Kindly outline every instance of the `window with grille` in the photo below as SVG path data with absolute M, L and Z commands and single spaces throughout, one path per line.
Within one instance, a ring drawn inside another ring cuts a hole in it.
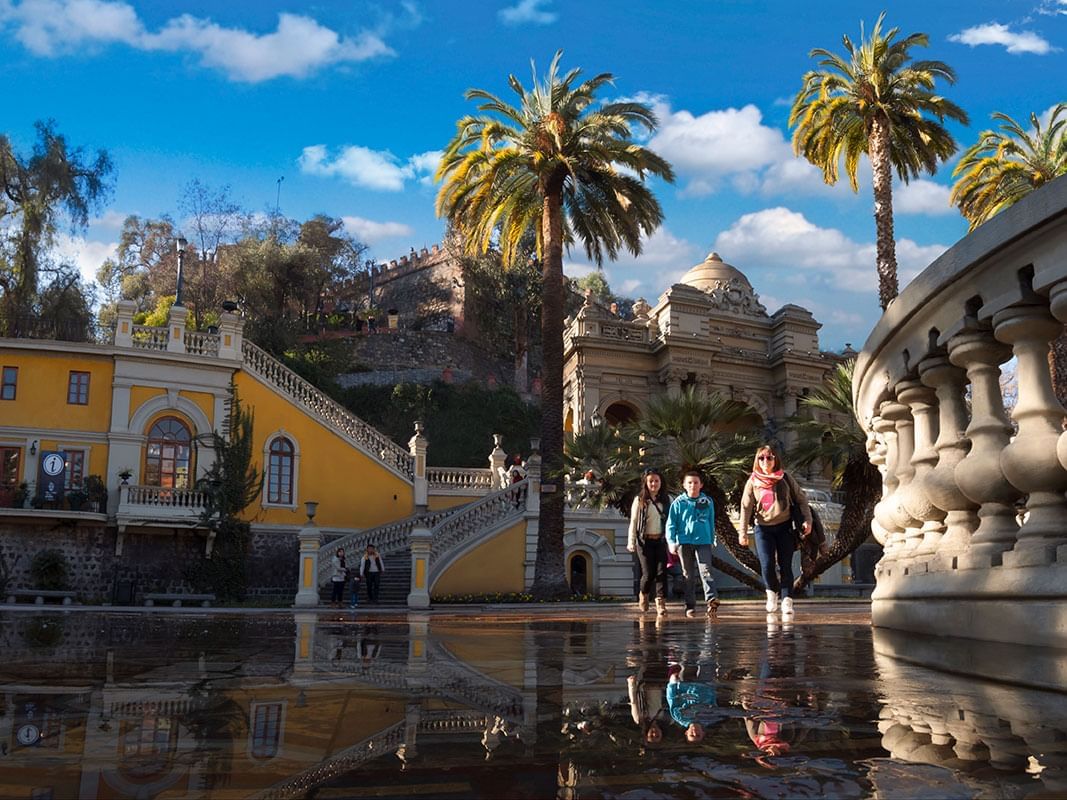
M 286 437 L 277 437 L 271 441 L 268 460 L 268 473 L 267 502 L 273 504 L 292 505 L 293 499 L 294 446 Z
M 2 376 L 0 376 L 0 400 L 15 400 L 16 396 L 18 368 L 11 366 L 4 366 L 2 369 Z
M 68 391 L 68 404 L 88 405 L 89 400 L 89 391 L 90 373 L 79 371 L 71 371 L 69 374 Z
M 184 489 L 191 488 L 191 434 L 189 428 L 180 420 L 174 417 L 164 417 L 156 422 L 149 431 L 146 455 L 144 479 L 145 485 Z

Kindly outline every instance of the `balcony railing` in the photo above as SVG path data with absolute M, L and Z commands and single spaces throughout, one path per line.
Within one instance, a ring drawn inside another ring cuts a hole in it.
M 132 325 L 132 344 L 135 349 L 166 351 L 167 347 L 169 329 L 165 327 L 153 327 L 141 325 Z
M 427 479 L 430 490 L 438 491 L 477 494 L 483 494 L 495 488 L 492 473 L 489 469 L 467 468 L 427 467 Z

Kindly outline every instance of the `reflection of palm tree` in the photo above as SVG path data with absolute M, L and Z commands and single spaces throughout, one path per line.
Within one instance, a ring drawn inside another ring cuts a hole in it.
M 536 229 L 538 249 L 542 256 L 542 328 L 543 372 L 541 445 L 545 475 L 550 482 L 562 474 L 563 461 L 563 247 L 581 241 L 590 259 L 614 258 L 624 248 L 639 255 L 642 236 L 654 231 L 662 220 L 662 209 L 644 182 L 647 175 L 673 180 L 672 168 L 662 159 L 633 141 L 634 129 L 654 130 L 657 120 L 647 105 L 631 102 L 597 104 L 596 93 L 612 83 L 612 75 L 604 73 L 578 84 L 580 69 L 558 74 L 561 52 L 556 53 L 543 82 L 527 89 L 512 75 L 508 82 L 519 100 L 515 107 L 480 89 L 469 90 L 466 98 L 479 101 L 482 115 L 462 118 L 457 133 L 446 149 L 435 177 L 444 182 L 437 198 L 437 211 L 455 226 L 469 252 L 485 252 L 495 240 L 501 246 L 503 263 L 511 264 L 527 233 Z M 568 593 L 563 566 L 563 491 L 543 496 L 533 590 L 540 595 L 562 596 Z
M 848 36 L 843 37 L 848 59 L 821 48 L 811 50 L 811 56 L 819 59 L 819 69 L 807 72 L 792 107 L 789 124 L 794 127 L 793 150 L 821 169 L 828 184 L 836 183 L 841 159 L 854 191 L 858 191 L 857 170 L 861 155 L 866 154 L 871 164 L 880 302 L 883 310 L 898 293 L 896 252 L 893 228 L 892 171 L 906 182 L 923 171 L 934 173 L 938 163 L 953 155 L 957 145 L 942 123 L 946 117 L 967 124 L 966 112 L 933 90 L 938 79 L 954 84 L 955 72 L 941 61 L 912 61 L 911 48 L 927 46 L 929 37 L 923 33 L 910 34 L 897 41 L 898 27 L 883 33 L 884 11 L 870 34 L 856 47 Z
M 866 436 L 856 417 L 852 401 L 852 381 L 855 360 L 837 365 L 823 384 L 801 400 L 802 409 L 821 413 L 822 419 L 796 416 L 787 426 L 798 434 L 798 442 L 790 456 L 790 461 L 800 467 L 829 464 L 833 471 L 833 485 L 845 493 L 845 506 L 835 540 L 827 553 L 819 556 L 811 572 L 801 574 L 794 583 L 795 591 L 857 549 L 870 535 L 874 507 L 880 498 L 882 481 L 878 469 L 870 463 L 866 449 Z

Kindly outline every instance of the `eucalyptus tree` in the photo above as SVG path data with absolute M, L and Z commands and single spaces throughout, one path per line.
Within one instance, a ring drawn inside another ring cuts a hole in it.
M 954 154 L 958 146 L 944 124 L 946 118 L 967 124 L 967 113 L 936 90 L 938 80 L 953 84 L 956 77 L 951 67 L 938 60 L 912 60 L 911 49 L 929 45 L 926 33 L 914 33 L 898 39 L 899 27 L 883 32 L 884 11 L 879 17 L 868 39 L 861 28 L 861 41 L 857 47 L 847 35 L 843 37 L 846 58 L 823 48 L 812 49 L 810 57 L 818 59 L 818 68 L 808 71 L 790 109 L 789 125 L 794 128 L 793 151 L 821 169 L 827 184 L 837 183 L 841 161 L 853 191 L 858 191 L 857 171 L 861 156 L 866 154 L 871 165 L 876 231 L 876 264 L 881 308 L 885 309 L 898 292 L 892 197 L 892 171 L 905 183 L 922 172 L 935 173 L 938 164 Z
M 534 230 L 542 269 L 542 318 L 543 375 L 541 443 L 546 489 L 561 489 L 563 462 L 563 251 L 566 246 L 579 243 L 593 262 L 614 259 L 624 249 L 639 255 L 643 237 L 652 233 L 662 222 L 662 209 L 646 182 L 651 176 L 674 180 L 670 164 L 634 140 L 638 131 L 653 132 L 658 122 L 648 105 L 635 102 L 601 102 L 597 94 L 613 84 L 613 75 L 604 72 L 581 82 L 580 68 L 559 74 L 560 50 L 539 82 L 535 68 L 529 89 L 512 74 L 507 80 L 517 99 L 513 105 L 482 89 L 467 90 L 466 99 L 478 102 L 478 114 L 461 117 L 454 137 L 446 147 L 435 177 L 441 184 L 436 203 L 438 216 L 446 217 L 471 255 L 498 247 L 504 264 L 512 263 L 525 235 Z M 561 596 L 567 593 L 563 559 L 563 491 L 548 492 L 542 497 L 533 591 L 540 596 Z
M 952 175 L 958 179 L 952 190 L 951 200 L 969 222 L 972 230 L 1039 187 L 1067 173 L 1067 103 L 1058 103 L 1046 123 L 1034 113 L 1029 115 L 1030 128 L 1026 129 L 1010 116 L 999 112 L 993 114 L 993 119 L 1001 123 L 998 130 L 983 130 L 976 142 L 964 152 Z

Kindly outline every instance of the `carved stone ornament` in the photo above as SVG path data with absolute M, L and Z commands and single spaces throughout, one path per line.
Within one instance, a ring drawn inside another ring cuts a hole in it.
M 767 311 L 752 288 L 737 278 L 731 278 L 727 280 L 716 280 L 714 287 L 705 290 L 711 302 L 712 307 L 720 310 L 747 316 L 762 317 L 767 316 Z

